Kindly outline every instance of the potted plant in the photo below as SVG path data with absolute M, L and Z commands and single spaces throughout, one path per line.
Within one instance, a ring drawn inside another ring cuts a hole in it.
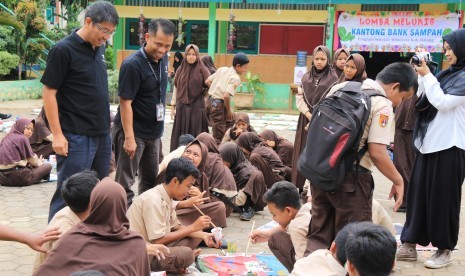
M 260 81 L 260 76 L 257 74 L 253 75 L 249 70 L 246 75 L 246 79 L 245 86 L 246 91 L 244 91 L 244 83 L 241 87 L 240 92 L 236 93 L 234 100 L 234 104 L 236 108 L 246 108 L 251 109 L 253 106 L 253 102 L 256 95 L 261 103 L 264 98 L 265 89 L 264 88 L 264 83 Z

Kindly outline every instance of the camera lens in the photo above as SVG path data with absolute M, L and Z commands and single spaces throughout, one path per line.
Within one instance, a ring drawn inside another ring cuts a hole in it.
M 418 55 L 414 55 L 416 56 L 413 56 L 411 60 L 411 64 L 418 65 L 420 65 L 421 61 L 420 57 Z

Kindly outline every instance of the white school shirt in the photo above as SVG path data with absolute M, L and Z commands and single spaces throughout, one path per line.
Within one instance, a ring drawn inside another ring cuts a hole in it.
M 436 78 L 430 73 L 423 77 L 419 76 L 419 88 L 417 94 L 420 98 L 421 93 L 425 93 L 429 101 L 438 111 L 436 117 L 430 122 L 422 145 L 417 137 L 414 142 L 415 146 L 422 154 L 426 154 L 445 150 L 455 146 L 461 149 L 465 150 L 465 96 L 458 96 L 445 94 Z

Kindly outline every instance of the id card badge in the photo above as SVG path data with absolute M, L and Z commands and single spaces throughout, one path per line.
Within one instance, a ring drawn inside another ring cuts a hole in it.
M 156 115 L 157 121 L 164 121 L 165 112 L 165 108 L 163 103 L 160 103 L 156 105 Z

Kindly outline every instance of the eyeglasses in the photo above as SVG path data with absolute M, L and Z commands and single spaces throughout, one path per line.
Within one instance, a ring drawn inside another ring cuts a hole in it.
M 102 29 L 97 23 L 94 23 L 95 25 L 104 35 L 112 37 L 110 36 L 113 36 L 116 32 L 117 31 L 110 32 L 107 30 Z

